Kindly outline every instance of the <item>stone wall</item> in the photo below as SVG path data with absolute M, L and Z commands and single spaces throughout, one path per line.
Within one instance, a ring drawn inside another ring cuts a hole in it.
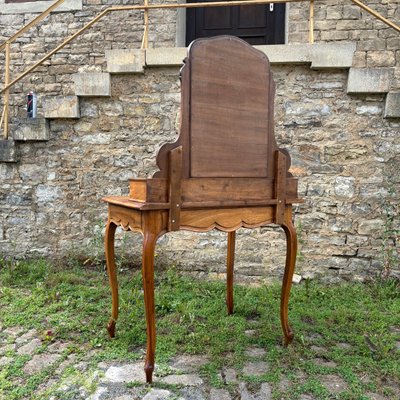
M 315 42 L 327 42 L 350 41 L 358 43 L 353 66 L 358 68 L 369 67 L 396 67 L 393 88 L 400 88 L 400 42 L 399 33 L 350 1 L 322 0 L 315 3 L 315 13 L 314 36 Z M 308 28 L 309 8 L 303 3 L 291 3 L 289 15 L 289 43 L 306 43 L 308 39 Z M 394 23 L 400 26 L 400 5 L 397 1 L 385 0 L 363 0 L 363 3 Z
M 292 171 L 300 179 L 300 191 L 306 203 L 296 208 L 296 224 L 299 232 L 300 246 L 298 272 L 304 276 L 321 276 L 330 281 L 340 278 L 361 279 L 381 271 L 391 238 L 384 233 L 391 220 L 387 212 L 398 206 L 399 192 L 400 145 L 398 120 L 382 119 L 384 95 L 350 95 L 346 94 L 347 70 L 315 71 L 306 66 L 273 66 L 277 88 L 276 109 L 276 132 L 279 145 L 290 149 L 293 158 Z M 81 118 L 77 120 L 50 120 L 50 141 L 20 144 L 20 163 L 0 164 L 2 180 L 0 199 L 2 209 L 0 223 L 2 240 L 0 244 L 3 255 L 15 253 L 29 257 L 38 256 L 79 255 L 97 257 L 102 251 L 101 235 L 106 215 L 106 205 L 100 202 L 101 197 L 110 194 L 128 194 L 128 177 L 150 176 L 155 169 L 155 155 L 161 143 L 176 138 L 179 97 L 178 68 L 148 68 L 143 75 L 112 75 L 112 98 L 88 98 L 81 100 Z M 186 270 L 217 275 L 223 272 L 226 248 L 226 234 L 218 232 L 198 234 L 180 232 L 166 235 L 159 241 L 158 264 L 175 264 Z M 241 280 L 264 280 L 281 275 L 284 261 L 285 243 L 281 229 L 264 228 L 251 231 L 241 230 L 238 236 L 237 257 L 238 275 Z M 121 243 L 136 263 L 140 260 L 140 237 L 132 233 L 128 243 Z M 392 226 L 399 225 L 398 209 Z
M 383 119 L 385 94 L 346 94 L 348 70 L 313 70 L 306 64 L 272 66 L 277 86 L 276 113 L 276 132 L 279 145 L 289 149 L 293 157 L 292 170 L 299 178 L 301 195 L 306 199 L 305 204 L 296 207 L 296 221 L 300 242 L 297 272 L 306 277 L 320 276 L 329 281 L 340 279 L 362 279 L 388 269 L 400 274 L 398 229 L 400 225 L 399 214 L 400 123 L 398 118 Z M 20 159 L 18 163 L 0 163 L 0 253 L 2 257 L 70 256 L 95 260 L 102 257 L 102 236 L 107 207 L 99 199 L 108 194 L 128 194 L 128 177 L 151 176 L 155 168 L 155 155 L 161 143 L 176 138 L 180 91 L 177 67 L 146 68 L 143 75 L 113 75 L 111 98 L 80 98 L 80 119 L 50 120 L 50 140 L 46 142 L 27 142 L 19 145 Z M 40 105 L 44 96 L 74 94 L 73 76 L 75 72 L 105 71 L 105 49 L 139 48 L 142 34 L 141 14 L 129 12 L 123 15 L 113 14 L 107 23 L 100 22 L 73 44 L 56 55 L 34 74 L 13 89 L 11 99 L 12 123 L 25 116 L 24 97 L 29 90 L 36 90 Z M 392 67 L 394 72 L 389 89 L 394 92 L 400 88 L 398 33 L 372 19 L 353 5 L 338 5 L 336 1 L 321 1 L 316 4 L 316 42 L 355 41 L 357 45 L 353 67 Z M 218 232 L 199 234 L 180 232 L 164 236 L 161 240 L 157 259 L 158 265 L 174 264 L 201 275 L 218 276 L 225 270 L 226 234 Z M 56 46 L 60 38 L 73 33 L 105 6 L 125 3 L 116 1 L 83 0 L 83 10 L 70 13 L 55 13 L 12 46 L 13 71 L 21 70 Z M 237 241 L 238 279 L 263 281 L 280 276 L 283 270 L 285 247 L 284 235 L 278 227 L 250 231 L 240 230 Z M 176 33 L 176 11 L 151 13 L 150 47 L 174 46 Z M 308 42 L 307 22 L 309 8 L 305 3 L 291 3 L 290 9 L 289 43 Z M 0 42 L 33 17 L 29 14 L 4 14 L 0 14 Z M 120 249 L 137 265 L 140 261 L 140 237 L 132 233 L 127 241 L 120 236 Z M 399 19 L 399 5 L 383 0 L 379 2 L 370 0 L 369 4 L 395 22 Z M 1 54 L 0 62 L 3 67 L 4 58 Z

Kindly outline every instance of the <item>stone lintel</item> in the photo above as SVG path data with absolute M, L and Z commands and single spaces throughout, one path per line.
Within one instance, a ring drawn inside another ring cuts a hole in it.
M 400 91 L 396 91 L 398 92 L 390 92 L 387 94 L 385 107 L 384 116 L 386 118 L 400 118 Z
M 390 84 L 391 79 L 393 74 L 393 68 L 351 68 L 349 72 L 347 91 L 348 94 L 377 93 L 385 93 L 389 92 Z
M 43 110 L 45 118 L 80 118 L 79 105 L 79 100 L 77 96 L 55 96 L 51 97 L 44 98 L 43 103 Z
M 107 97 L 111 96 L 111 82 L 109 73 L 80 73 L 72 75 L 75 83 L 75 94 L 78 96 L 83 96 L 94 97 L 103 96 Z
M 118 49 L 114 50 L 106 50 L 105 55 L 107 63 L 107 71 L 110 73 L 144 73 L 145 59 L 145 50 L 141 49 L 123 49 L 119 50 Z
M 1 140 L 0 141 L 0 162 L 17 162 L 18 160 L 18 154 L 16 146 L 15 141 L 11 139 L 3 139 Z
M 49 124 L 47 120 L 43 118 L 36 118 L 34 119 L 25 119 L 24 121 L 20 121 L 16 129 L 13 133 L 14 140 L 19 141 L 49 141 Z

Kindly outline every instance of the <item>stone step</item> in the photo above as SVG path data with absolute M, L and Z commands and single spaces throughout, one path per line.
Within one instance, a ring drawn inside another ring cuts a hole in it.
M 74 81 L 75 85 L 75 96 L 96 97 L 107 97 L 111 96 L 111 82 L 109 73 L 78 73 L 73 76 Z
M 349 73 L 348 79 L 347 94 L 371 94 L 388 93 L 390 88 L 390 83 L 393 76 L 393 68 L 350 68 Z
M 26 142 L 27 141 L 49 141 L 49 123 L 47 119 L 41 118 L 33 118 L 29 119 L 19 120 L 15 129 L 12 134 L 14 140 Z
M 394 91 L 388 93 L 386 99 L 385 110 L 384 117 L 387 118 L 400 118 L 400 91 Z
M 106 50 L 105 55 L 107 63 L 107 71 L 112 74 L 129 73 L 144 73 L 145 59 L 145 50 L 139 49 L 116 49 L 114 50 Z
M 4 140 L 0 140 L 0 162 L 7 162 L 11 163 L 14 162 L 18 162 L 19 159 L 16 145 L 14 140 L 10 139 L 2 139 Z
M 58 118 L 80 118 L 79 101 L 78 96 L 53 96 L 44 98 L 43 103 L 43 109 L 44 117 L 49 119 Z

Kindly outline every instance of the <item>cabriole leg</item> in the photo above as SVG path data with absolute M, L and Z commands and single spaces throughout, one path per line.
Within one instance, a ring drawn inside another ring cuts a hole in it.
M 233 289 L 234 271 L 235 244 L 235 240 L 236 232 L 235 231 L 231 232 L 228 232 L 227 256 L 227 294 L 226 301 L 228 313 L 229 315 L 233 313 L 234 305 Z
M 284 342 L 286 346 L 293 341 L 294 334 L 288 322 L 288 306 L 294 271 L 297 251 L 297 237 L 295 228 L 292 222 L 291 212 L 286 212 L 285 221 L 282 226 L 286 235 L 287 244 L 286 263 L 282 285 L 281 300 L 281 308 L 280 312 L 281 318 L 281 323 L 284 335 Z
M 107 224 L 105 235 L 105 250 L 106 262 L 109 279 L 112 295 L 112 315 L 108 324 L 107 329 L 110 337 L 114 338 L 115 334 L 115 327 L 118 316 L 118 285 L 114 249 L 114 244 L 115 232 L 117 225 L 109 220 Z
M 152 375 L 154 370 L 155 358 L 156 335 L 155 322 L 154 286 L 154 258 L 155 246 L 157 238 L 156 235 L 150 232 L 144 232 L 143 249 L 142 270 L 146 320 L 147 338 L 147 343 L 145 367 L 146 379 L 147 383 L 152 383 Z

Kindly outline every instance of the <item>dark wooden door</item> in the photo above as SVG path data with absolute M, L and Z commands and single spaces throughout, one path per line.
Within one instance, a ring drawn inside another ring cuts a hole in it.
M 253 45 L 270 44 L 284 44 L 285 20 L 285 4 L 278 4 L 255 5 L 247 6 L 221 7 L 210 7 L 187 9 L 186 28 L 186 45 L 197 38 L 224 35 L 232 35 L 240 38 Z M 205 0 L 187 0 L 193 3 Z

